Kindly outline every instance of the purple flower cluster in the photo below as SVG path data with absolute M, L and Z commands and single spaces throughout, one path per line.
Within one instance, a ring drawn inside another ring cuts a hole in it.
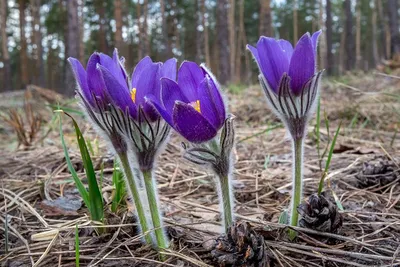
M 219 84 L 211 73 L 203 66 L 198 66 L 195 62 L 184 61 L 178 71 L 178 82 L 176 82 L 177 70 L 175 59 L 170 59 L 163 63 L 155 63 L 148 57 L 143 58 L 137 65 L 130 79 L 124 68 L 124 59 L 119 57 L 116 49 L 112 58 L 101 53 L 94 53 L 88 60 L 86 71 L 77 59 L 71 58 L 69 60 L 74 72 L 80 91 L 87 102 L 96 110 L 96 102 L 115 106 L 129 114 L 132 119 L 137 120 L 139 107 L 143 109 L 147 119 L 152 122 L 156 121 L 160 115 L 174 129 L 189 141 L 195 143 L 204 142 L 214 138 L 226 119 L 224 102 L 219 90 Z
M 249 45 L 247 47 L 251 52 L 260 70 L 259 80 L 263 88 L 270 107 L 281 119 L 285 124 L 293 138 L 300 139 L 304 137 L 307 123 L 313 110 L 314 104 L 318 93 L 319 83 L 322 72 L 316 72 L 317 54 L 317 44 L 321 31 L 317 31 L 311 37 L 309 33 L 304 34 L 299 40 L 294 49 L 290 42 L 286 40 L 277 40 L 273 38 L 261 36 L 256 47 Z

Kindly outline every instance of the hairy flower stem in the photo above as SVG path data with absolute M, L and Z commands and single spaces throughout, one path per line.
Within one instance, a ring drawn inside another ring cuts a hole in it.
M 226 234 L 229 228 L 233 223 L 233 215 L 232 206 L 231 195 L 230 180 L 228 175 L 224 176 L 220 176 L 219 179 L 220 179 L 221 193 L 223 209 L 224 225 L 224 230 Z
M 302 171 L 303 165 L 303 153 L 304 147 L 303 138 L 293 140 L 293 177 L 292 196 L 291 219 L 290 224 L 293 226 L 297 226 L 298 224 L 299 215 L 297 209 L 301 201 L 302 196 L 303 170 Z M 294 230 L 289 230 L 289 238 L 294 240 L 297 234 Z
M 162 250 L 168 248 L 168 243 L 167 238 L 165 235 L 164 230 L 162 226 L 162 221 L 157 201 L 156 190 L 153 179 L 151 170 L 147 170 L 142 172 L 146 189 L 148 201 L 154 229 L 157 243 L 157 247 Z M 161 259 L 164 260 L 162 253 L 161 255 Z
M 146 243 L 151 245 L 152 244 L 152 240 L 151 236 L 149 232 L 149 228 L 147 222 L 144 210 L 136 182 L 129 164 L 128 156 L 124 153 L 122 153 L 118 155 L 122 165 L 128 184 L 129 189 L 132 195 L 138 216 L 142 232 L 145 234 L 145 239 Z

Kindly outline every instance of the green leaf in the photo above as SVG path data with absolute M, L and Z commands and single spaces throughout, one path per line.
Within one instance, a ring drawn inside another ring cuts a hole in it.
M 325 177 L 326 177 L 328 172 L 333 154 L 333 153 L 337 138 L 339 134 L 342 122 L 341 121 L 335 133 L 335 135 L 332 141 L 327 159 L 325 166 L 324 172 L 319 184 L 318 193 L 319 196 L 322 192 L 324 184 Z
M 79 267 L 80 265 L 80 253 L 79 236 L 79 232 L 78 225 L 76 225 L 75 234 L 75 253 L 76 267 Z
M 114 169 L 113 172 L 112 181 L 115 188 L 114 194 L 111 207 L 112 212 L 117 212 L 118 208 L 125 196 L 126 191 L 125 190 L 125 184 L 123 178 L 123 174 L 120 170 L 117 163 L 115 161 L 114 165 Z
M 85 140 L 82 134 L 78 125 L 72 116 L 67 113 L 64 113 L 70 117 L 73 123 L 75 130 L 82 159 L 86 175 L 88 180 L 89 192 L 90 211 L 91 219 L 93 220 L 102 222 L 104 217 L 103 202 L 102 194 L 100 192 L 92 162 Z
M 285 209 L 280 215 L 278 221 L 279 224 L 288 224 L 289 222 L 289 218 L 288 211 Z
M 61 113 L 59 116 L 59 129 L 61 141 L 64 152 L 65 157 L 67 164 L 68 169 L 70 172 L 77 188 L 86 206 L 90 209 L 89 193 L 87 191 L 85 187 L 78 176 L 78 175 L 73 166 L 71 160 L 69 156 L 68 149 L 65 142 L 62 126 L 62 124 Z

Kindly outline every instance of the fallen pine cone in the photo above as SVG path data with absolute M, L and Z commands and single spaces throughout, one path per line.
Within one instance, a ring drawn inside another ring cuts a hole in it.
M 250 225 L 246 222 L 239 221 L 229 228 L 228 233 L 218 238 L 214 248 L 211 252 L 214 259 L 218 262 L 219 266 L 230 267 L 261 267 L 268 266 L 268 257 L 265 250 L 264 240 L 262 236 L 257 234 L 254 230 L 251 229 Z
M 338 233 L 342 227 L 343 221 L 342 215 L 338 211 L 336 204 L 332 203 L 326 196 L 325 191 L 320 195 L 314 194 L 310 196 L 308 202 L 303 203 L 299 205 L 297 209 L 301 217 L 299 224 L 302 227 L 311 229 L 323 232 Z
M 356 175 L 358 182 L 360 188 L 365 188 L 375 186 L 384 186 L 394 181 L 397 177 L 394 164 L 386 160 L 381 160 L 375 163 L 365 162 L 364 161 L 362 170 Z

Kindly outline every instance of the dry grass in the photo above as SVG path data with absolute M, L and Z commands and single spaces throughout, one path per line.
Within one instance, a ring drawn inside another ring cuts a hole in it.
M 287 241 L 284 234 L 286 226 L 277 224 L 279 213 L 289 206 L 291 183 L 291 149 L 283 128 L 276 126 L 278 122 L 266 107 L 260 88 L 254 85 L 239 95 L 229 96 L 232 113 L 237 116 L 237 138 L 235 182 L 236 210 L 237 218 L 249 221 L 265 239 L 272 266 L 400 266 L 400 188 L 399 184 L 400 142 L 395 133 L 400 127 L 399 102 L 381 92 L 400 95 L 400 79 L 371 74 L 360 77 L 350 76 L 340 81 L 326 81 L 322 89 L 322 108 L 331 122 L 330 137 L 341 119 L 344 126 L 338 140 L 327 181 L 329 188 L 335 192 L 343 206 L 344 225 L 340 235 L 315 232 L 307 229 L 295 228 L 300 234 L 296 242 Z M 77 194 L 66 166 L 58 134 L 53 130 L 46 138 L 28 150 L 9 151 L 3 148 L 0 154 L 0 213 L 0 246 L 2 251 L 0 259 L 4 266 L 75 266 L 74 234 L 75 225 L 79 225 L 81 266 L 213 266 L 209 246 L 221 230 L 218 204 L 212 174 L 190 164 L 181 158 L 180 140 L 175 134 L 158 162 L 157 175 L 160 195 L 166 223 L 173 242 L 173 249 L 165 252 L 170 258 L 163 264 L 157 261 L 157 255 L 152 249 L 141 245 L 140 239 L 135 230 L 136 224 L 130 212 L 122 209 L 117 215 L 107 211 L 107 232 L 100 236 L 96 235 L 83 207 L 74 214 L 63 214 L 42 204 L 44 200 L 51 200 L 61 196 Z M 357 179 L 364 162 L 378 161 L 383 158 L 388 159 L 395 167 L 396 180 L 384 186 L 360 189 Z M 310 127 L 305 152 L 305 197 L 316 192 L 321 174 L 313 131 L 315 127 Z M 111 190 L 112 159 L 100 140 L 94 156 L 98 171 L 101 162 L 105 161 L 103 193 L 105 200 L 110 200 Z M 82 179 L 84 174 L 75 143 L 70 149 L 72 160 Z M 1 136 L 4 147 L 16 139 L 9 129 L 3 129 Z M 80 124 L 87 139 L 97 138 L 88 125 Z M 68 144 L 74 143 L 72 127 L 64 125 Z M 7 219 L 9 249 L 5 254 L 5 223 Z M 321 130 L 322 146 L 326 145 L 328 137 L 327 130 Z M 44 133 L 53 126 L 48 114 L 49 121 L 42 126 Z

